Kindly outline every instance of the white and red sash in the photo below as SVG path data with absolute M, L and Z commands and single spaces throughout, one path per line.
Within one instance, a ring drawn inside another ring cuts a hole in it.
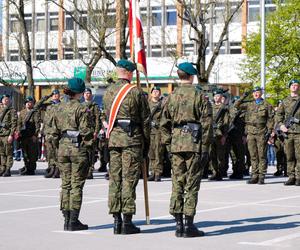
M 112 130 L 118 113 L 121 105 L 124 99 L 130 91 L 132 88 L 136 87 L 136 85 L 132 85 L 128 83 L 129 84 L 126 84 L 120 89 L 115 98 L 112 104 L 109 117 L 108 130 L 107 128 L 106 138 L 108 139 Z

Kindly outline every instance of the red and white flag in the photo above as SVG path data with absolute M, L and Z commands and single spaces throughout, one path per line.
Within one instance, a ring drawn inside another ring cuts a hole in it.
M 139 0 L 129 0 L 129 8 L 128 23 L 129 27 L 130 49 L 130 54 L 133 61 L 136 62 L 138 71 L 142 72 L 146 77 L 147 75 L 147 71 L 146 56 L 144 42 L 143 30 L 142 25 L 140 11 Z

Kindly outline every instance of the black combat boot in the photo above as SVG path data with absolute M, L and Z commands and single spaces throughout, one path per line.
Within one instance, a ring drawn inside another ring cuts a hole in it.
M 27 173 L 27 167 L 25 166 L 19 169 L 20 176 L 21 175 L 26 175 Z
M 204 236 L 204 232 L 199 230 L 198 229 L 193 223 L 194 216 L 187 216 L 186 214 L 185 219 L 184 229 L 183 236 L 184 238 L 195 237 L 200 237 Z
M 70 213 L 70 218 L 69 222 L 68 231 L 73 231 L 86 230 L 88 229 L 88 225 L 84 224 L 83 224 L 78 220 L 79 214 L 79 210 L 71 210 Z
M 152 174 L 148 177 L 148 181 L 154 181 L 155 180 L 155 176 L 156 175 Z
M 162 175 L 159 174 L 155 175 L 155 180 L 153 181 L 157 182 L 161 182 L 161 176 Z
M 6 169 L 6 170 L 2 176 L 5 177 L 10 177 L 11 176 L 11 172 L 10 169 Z
M 122 224 L 122 220 L 121 213 L 115 213 L 113 214 L 114 222 L 114 226 L 113 230 L 114 234 L 121 234 Z
M 53 167 L 55 168 L 52 178 L 60 178 L 60 172 L 58 167 Z
M 140 233 L 140 228 L 136 227 L 132 222 L 132 214 L 124 214 L 123 217 L 122 227 L 121 230 L 121 234 L 135 234 Z
M 282 176 L 283 175 L 283 171 L 282 170 L 278 170 L 272 175 L 279 177 L 277 176 Z
M 53 177 L 53 175 L 55 171 L 55 167 L 53 166 L 50 167 L 46 170 L 46 174 L 44 176 L 45 178 L 49 178 Z
M 300 186 L 300 179 L 296 179 L 295 184 L 296 186 Z M 3 176 L 4 176 L 4 175 L 3 174 Z
M 293 177 L 291 177 L 283 184 L 287 186 L 294 185 L 295 185 L 295 178 Z
M 214 174 L 207 179 L 209 180 L 222 181 L 223 179 L 221 175 L 219 174 Z
M 1 168 L 0 171 L 0 176 L 1 176 L 6 172 L 6 168 Z
M 258 182 L 259 185 L 261 185 L 265 184 L 264 177 L 259 177 Z
M 87 175 L 86 179 L 93 179 L 93 170 L 89 170 L 89 171 Z
M 243 174 L 239 174 L 234 172 L 235 173 L 232 173 L 229 177 L 229 179 L 234 179 L 239 180 L 243 179 Z
M 62 210 L 63 215 L 65 219 L 64 224 L 64 231 L 69 231 L 69 227 L 70 215 L 70 211 L 66 210 Z
M 174 214 L 174 215 L 176 223 L 176 227 L 175 236 L 178 237 L 183 237 L 184 226 L 183 223 L 183 214 L 181 213 L 178 213 Z
M 248 180 L 247 183 L 248 184 L 257 184 L 259 180 L 258 177 L 250 177 L 252 178 Z

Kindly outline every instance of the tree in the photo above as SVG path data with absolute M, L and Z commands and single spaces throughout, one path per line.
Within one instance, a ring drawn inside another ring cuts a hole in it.
M 288 82 L 292 79 L 300 77 L 300 45 L 299 41 L 300 37 L 300 1 L 287 0 L 285 3 L 280 3 L 283 1 L 277 1 L 277 10 L 266 17 L 266 29 L 265 33 L 266 41 L 266 79 L 267 85 L 266 90 L 270 98 L 273 99 L 273 103 L 278 100 L 283 98 L 287 95 L 288 91 L 286 87 Z M 247 58 L 242 65 L 243 69 L 242 78 L 246 81 L 255 84 L 260 83 L 260 60 L 261 56 L 260 43 L 261 35 L 260 31 L 257 33 L 253 33 L 247 38 L 246 49 Z
M 215 61 L 219 54 L 222 46 L 226 40 L 228 40 L 227 36 L 229 24 L 230 24 L 233 18 L 241 7 L 245 0 L 238 1 L 233 3 L 228 0 L 221 1 L 225 4 L 226 11 L 223 16 L 223 28 L 218 40 L 214 46 L 209 42 L 208 35 L 207 25 L 211 22 L 217 17 L 215 12 L 213 11 L 217 1 L 211 0 L 210 1 L 204 0 L 192 0 L 188 1 L 184 0 L 177 0 L 177 4 L 178 3 L 183 6 L 183 16 L 179 12 L 178 16 L 182 19 L 187 22 L 190 27 L 189 35 L 189 39 L 195 42 L 197 46 L 197 54 L 196 67 L 199 73 L 198 76 L 198 82 L 201 84 L 207 84 L 211 72 L 215 63 Z M 206 65 L 206 57 L 207 51 L 209 44 L 213 47 L 210 49 L 212 55 L 209 62 L 207 67 Z

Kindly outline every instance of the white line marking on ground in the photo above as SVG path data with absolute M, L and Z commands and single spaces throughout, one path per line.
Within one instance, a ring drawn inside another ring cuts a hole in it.
M 44 178 L 35 178 L 33 179 L 20 180 L 10 181 L 1 181 L 0 184 L 11 184 L 18 183 L 27 182 L 42 181 L 42 180 L 45 181 L 47 180 Z
M 290 234 L 285 236 L 279 237 L 269 240 L 261 242 L 239 242 L 238 244 L 250 245 L 265 246 L 272 246 L 278 243 L 289 240 L 295 239 L 300 237 L 300 233 L 293 233 L 295 234 Z

